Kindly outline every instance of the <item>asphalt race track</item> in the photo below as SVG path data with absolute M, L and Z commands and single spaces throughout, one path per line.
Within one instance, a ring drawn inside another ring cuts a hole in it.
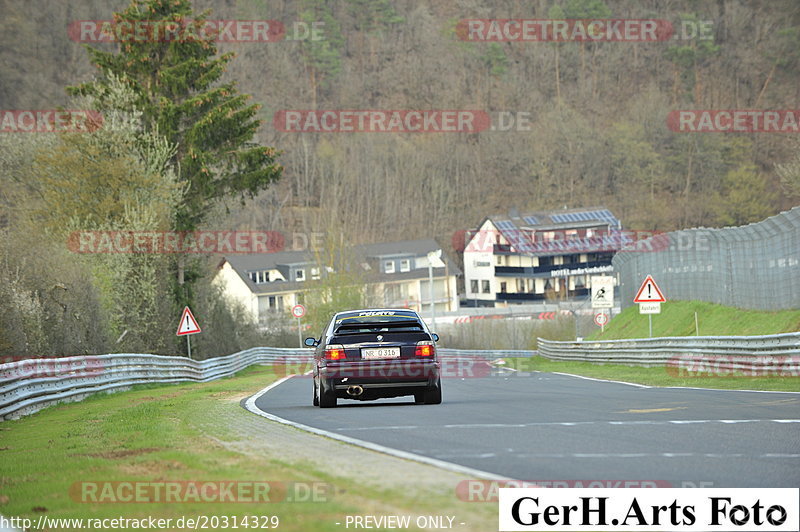
M 341 399 L 336 409 L 321 409 L 311 406 L 311 377 L 295 376 L 263 394 L 255 403 L 259 409 L 292 422 L 518 480 L 540 481 L 579 480 L 645 480 L 667 482 L 676 487 L 797 487 L 800 483 L 800 394 L 637 387 L 620 383 L 594 381 L 567 375 L 544 373 L 509 373 L 497 376 L 443 379 L 443 403 L 439 405 L 414 405 L 411 397 L 362 402 Z

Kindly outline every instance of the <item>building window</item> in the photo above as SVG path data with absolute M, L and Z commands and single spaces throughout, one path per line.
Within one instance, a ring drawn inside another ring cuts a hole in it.
M 269 271 L 253 271 L 248 274 L 250 279 L 256 284 L 260 284 L 269 282 Z
M 502 293 L 506 293 L 507 291 L 507 283 L 505 282 L 501 282 L 500 285 L 500 292 Z
M 319 280 L 320 278 L 320 269 L 318 268 L 311 268 L 311 276 L 312 280 Z
M 483 280 L 482 283 L 482 292 L 485 293 L 490 293 L 490 281 L 488 280 Z
M 296 271 L 295 278 L 296 281 L 303 281 L 305 278 L 305 271 L 302 269 L 300 269 Z
M 480 293 L 479 292 L 478 280 L 471 280 L 470 283 L 470 292 L 474 294 Z
M 496 265 L 501 266 L 503 262 L 503 256 L 499 255 L 496 258 Z
M 384 269 L 385 273 L 389 273 L 390 274 L 395 272 L 395 265 L 394 261 L 385 261 L 384 264 Z
M 402 272 L 406 272 L 410 271 L 410 260 L 408 259 L 404 259 L 400 261 L 400 271 Z

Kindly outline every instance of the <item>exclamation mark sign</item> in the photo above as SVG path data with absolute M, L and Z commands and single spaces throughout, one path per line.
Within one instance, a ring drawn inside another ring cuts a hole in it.
M 648 283 L 647 287 L 648 291 L 648 298 L 651 298 L 651 295 L 652 285 Z

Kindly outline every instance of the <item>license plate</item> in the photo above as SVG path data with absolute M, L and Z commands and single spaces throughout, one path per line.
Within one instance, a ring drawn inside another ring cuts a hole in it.
M 390 347 L 388 348 L 366 348 L 361 350 L 362 358 L 365 359 L 381 359 L 400 358 L 400 347 Z

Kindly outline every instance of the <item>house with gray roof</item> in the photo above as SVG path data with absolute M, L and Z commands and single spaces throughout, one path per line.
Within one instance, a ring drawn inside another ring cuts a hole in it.
M 465 305 L 506 307 L 511 304 L 529 304 L 548 299 L 572 300 L 588 297 L 592 275 L 610 275 L 613 270 L 610 259 L 626 242 L 625 233 L 621 231 L 621 223 L 609 210 L 602 207 L 587 208 L 536 212 L 525 214 L 514 213 L 486 217 L 477 229 L 467 232 L 463 255 L 464 261 Z
M 367 294 L 370 305 L 378 307 L 409 308 L 428 315 L 431 308 L 428 253 L 442 248 L 433 238 L 352 246 L 337 257 L 320 258 L 319 254 L 311 250 L 225 256 L 219 264 L 214 281 L 222 287 L 228 297 L 239 302 L 252 313 L 253 317 L 262 323 L 283 312 L 287 317 L 292 306 L 305 301 L 305 293 L 315 288 L 315 282 L 338 270 L 346 269 L 351 276 L 357 279 Z M 442 251 L 441 262 L 432 268 L 433 280 L 433 302 L 437 313 L 450 312 L 458 309 L 457 277 L 462 274 L 460 268 Z

